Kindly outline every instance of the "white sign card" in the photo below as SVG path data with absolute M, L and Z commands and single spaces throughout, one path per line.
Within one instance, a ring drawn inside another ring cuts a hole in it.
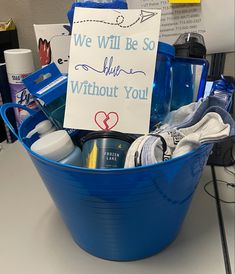
M 44 24 L 42 25 L 34 25 L 35 34 L 39 53 L 40 63 L 42 66 L 47 65 L 53 62 L 57 65 L 61 72 L 62 73 L 68 73 L 69 55 L 69 50 L 71 37 L 70 35 L 69 28 L 70 28 L 68 24 Z
M 96 130 L 112 130 L 129 133 L 143 134 L 149 132 L 149 126 L 152 90 L 156 60 L 160 23 L 161 10 L 117 10 L 97 9 L 75 8 L 74 21 L 70 49 L 70 57 L 68 83 L 64 127 L 69 128 Z

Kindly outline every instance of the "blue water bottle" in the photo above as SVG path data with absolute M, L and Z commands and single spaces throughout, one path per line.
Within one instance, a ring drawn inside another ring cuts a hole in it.
M 156 126 L 159 122 L 163 121 L 164 119 L 170 111 L 171 102 L 172 94 L 172 68 L 175 57 L 175 50 L 173 46 L 166 43 L 160 42 L 158 43 L 157 60 L 155 70 L 153 87 L 152 96 L 151 108 L 150 123 L 150 131 L 154 130 Z
M 189 104 L 197 100 L 203 96 L 206 80 L 207 75 L 206 70 L 202 70 L 201 80 L 200 85 L 198 90 L 196 83 L 197 83 L 196 76 L 197 72 L 196 67 L 198 65 L 205 66 L 206 49 L 203 36 L 197 33 L 185 33 L 179 37 L 174 45 L 175 49 L 175 54 L 176 58 L 173 67 L 172 99 L 171 104 L 171 110 L 175 110 L 181 107 L 181 106 Z
M 161 42 L 159 42 L 158 46 L 157 59 L 154 78 L 151 107 L 150 126 L 150 131 L 155 130 L 158 124 L 162 122 L 170 111 L 172 109 L 176 109 L 181 106 L 192 102 L 195 88 L 197 96 L 196 100 L 203 97 L 208 73 L 209 64 L 207 60 L 202 58 L 194 58 L 197 56 L 197 52 L 201 50 L 199 45 L 199 50 L 194 47 L 190 48 L 190 58 L 187 54 L 189 49 L 185 46 L 179 46 L 177 50 L 178 54 L 184 57 L 176 57 L 175 52 L 177 47 Z M 196 65 L 199 65 L 201 69 L 201 77 L 198 82 L 199 88 L 196 88 L 195 83 L 195 69 Z M 195 51 L 193 55 L 192 53 L 194 49 Z

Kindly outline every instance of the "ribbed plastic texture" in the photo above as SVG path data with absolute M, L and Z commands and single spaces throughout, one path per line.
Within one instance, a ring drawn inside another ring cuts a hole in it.
M 167 162 L 144 167 L 140 167 L 132 169 L 120 169 L 108 170 L 88 169 L 72 167 L 48 160 L 33 153 L 29 148 L 34 140 L 24 139 L 24 145 L 31 157 L 38 171 L 75 241 L 79 246 L 91 254 L 105 259 L 123 261 L 141 259 L 152 255 L 167 247 L 176 237 L 179 232 L 210 152 L 212 146 L 202 146 L 194 152 Z M 23 137 L 46 117 L 40 112 L 24 121 L 19 130 L 21 142 Z

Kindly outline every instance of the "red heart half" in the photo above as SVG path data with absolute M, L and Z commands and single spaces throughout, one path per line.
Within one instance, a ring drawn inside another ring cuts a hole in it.
M 114 128 L 118 123 L 119 121 L 119 117 L 117 113 L 115 112 L 111 112 L 107 113 L 103 111 L 100 111 L 95 114 L 95 122 L 100 129 L 109 131 L 110 130 Z

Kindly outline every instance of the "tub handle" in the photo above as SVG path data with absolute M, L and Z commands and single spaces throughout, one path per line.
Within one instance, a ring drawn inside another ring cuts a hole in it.
M 7 116 L 7 110 L 9 109 L 16 108 L 20 108 L 27 111 L 30 115 L 32 115 L 36 113 L 37 111 L 31 109 L 23 105 L 22 105 L 15 103 L 6 103 L 0 107 L 0 113 L 5 123 L 9 128 L 13 134 L 14 134 L 17 139 L 19 139 L 19 137 L 14 128 L 10 122 Z

